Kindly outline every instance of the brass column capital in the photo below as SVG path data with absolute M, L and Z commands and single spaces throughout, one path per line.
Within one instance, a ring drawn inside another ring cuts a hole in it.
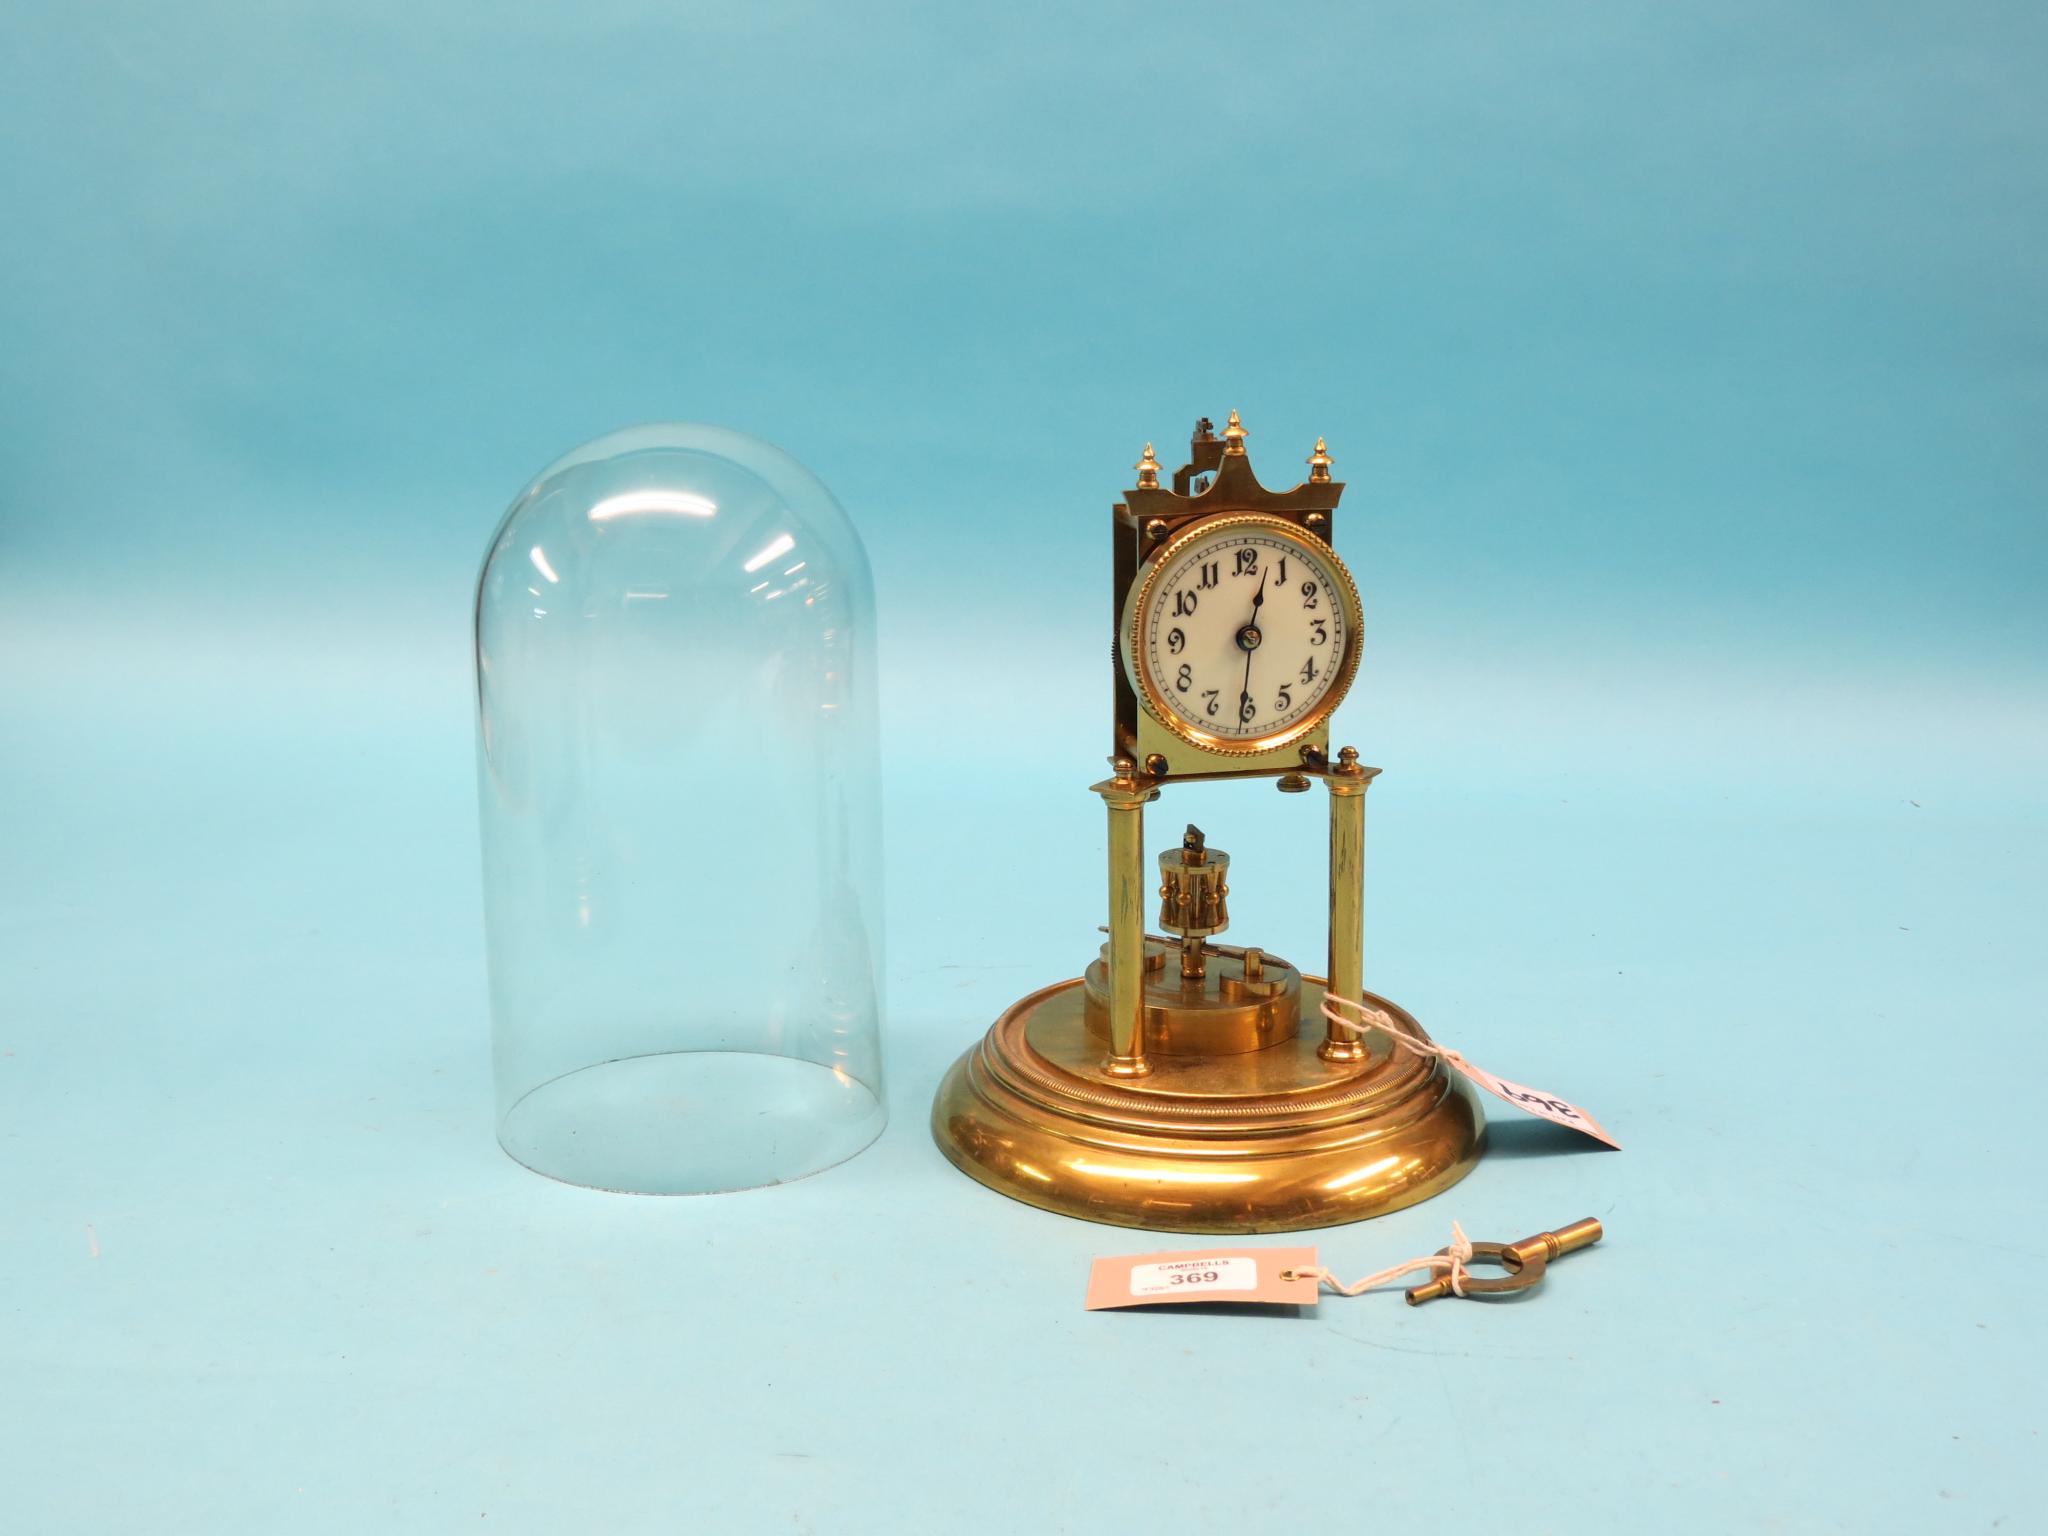
M 1340 749 L 1338 762 L 1325 770 L 1322 776 L 1332 795 L 1363 795 L 1382 770 L 1359 763 L 1357 750 L 1349 745 Z
M 1159 798 L 1159 781 L 1138 771 L 1134 759 L 1120 755 L 1111 760 L 1113 776 L 1090 786 L 1091 791 L 1100 795 L 1109 806 L 1116 809 L 1137 809 Z

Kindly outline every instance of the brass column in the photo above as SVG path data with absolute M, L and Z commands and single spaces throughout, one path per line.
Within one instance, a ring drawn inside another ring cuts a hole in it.
M 1359 766 L 1357 750 L 1346 745 L 1324 777 L 1330 796 L 1329 938 L 1327 975 L 1331 993 L 1358 1001 L 1363 994 L 1363 858 L 1365 793 L 1379 769 Z M 1329 1062 L 1359 1062 L 1370 1055 L 1363 1032 L 1329 1021 L 1317 1055 Z
M 1108 813 L 1108 862 L 1109 884 L 1108 956 L 1110 1051 L 1103 1069 L 1113 1076 L 1140 1077 L 1152 1070 L 1144 1055 L 1143 1016 L 1144 951 L 1147 882 L 1143 846 L 1143 807 L 1159 793 L 1151 781 L 1139 777 L 1132 759 L 1120 756 L 1112 760 L 1116 776 L 1092 787 L 1102 796 Z

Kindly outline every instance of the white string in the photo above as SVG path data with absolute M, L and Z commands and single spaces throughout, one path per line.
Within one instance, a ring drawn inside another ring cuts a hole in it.
M 1354 1296 L 1395 1279 L 1424 1270 L 1447 1270 L 1452 1294 L 1463 1298 L 1465 1267 L 1473 1255 L 1473 1246 L 1459 1224 L 1452 1222 L 1453 1241 L 1445 1253 L 1414 1259 L 1381 1271 L 1348 1285 L 1341 1283 L 1325 1268 L 1303 1269 L 1294 1272 L 1304 1278 L 1312 1277 L 1344 1296 Z M 1326 990 L 1321 1010 L 1332 1023 L 1351 1030 L 1376 1028 L 1420 1054 L 1435 1057 L 1463 1070 L 1466 1062 L 1457 1051 L 1400 1029 L 1386 1011 Z M 1361 1017 L 1351 1019 L 1339 1010 L 1350 1010 Z
M 1398 1027 L 1388 1012 L 1356 1000 L 1326 991 L 1321 1011 L 1330 1022 L 1351 1030 L 1376 1029 L 1423 1055 L 1441 1059 L 1462 1071 L 1467 1070 L 1466 1059 L 1454 1049 L 1442 1046 L 1422 1036 L 1410 1034 Z M 1358 1018 L 1346 1017 L 1342 1011 L 1347 1009 L 1359 1014 Z
M 1456 1221 L 1452 1225 L 1453 1239 L 1445 1253 L 1413 1259 L 1378 1272 L 1350 1284 L 1341 1283 L 1329 1270 L 1319 1267 L 1295 1269 L 1283 1272 L 1282 1278 L 1311 1278 L 1344 1296 L 1354 1296 L 1390 1281 L 1424 1270 L 1447 1270 L 1451 1292 L 1462 1299 L 1466 1264 L 1473 1256 L 1473 1245 Z

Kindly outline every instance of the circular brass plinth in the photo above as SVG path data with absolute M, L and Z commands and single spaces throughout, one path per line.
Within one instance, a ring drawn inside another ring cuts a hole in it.
M 1472 1088 L 1438 1063 L 1371 1031 L 1362 1062 L 1327 1062 L 1318 1057 L 1319 1028 L 1262 1050 L 1219 1057 L 1154 1058 L 1149 1076 L 1121 1080 L 1102 1070 L 1103 1045 L 1085 1028 L 1081 979 L 1050 986 L 1019 1001 L 949 1070 L 935 1100 L 931 1125 L 940 1149 L 961 1170 L 991 1188 L 1043 1209 L 1103 1223 L 1178 1232 L 1244 1233 L 1300 1230 L 1366 1219 L 1429 1198 L 1469 1173 L 1483 1147 L 1485 1123 Z M 1303 977 L 1302 1014 L 1318 1018 L 1324 982 Z M 1367 992 L 1404 1029 L 1421 1033 L 1411 1015 Z

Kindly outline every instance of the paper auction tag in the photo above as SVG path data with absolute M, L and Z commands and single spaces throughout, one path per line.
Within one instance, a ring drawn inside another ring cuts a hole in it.
M 1477 1085 L 1507 1102 L 1534 1115 L 1585 1134 L 1618 1151 L 1621 1144 L 1586 1111 L 1558 1098 L 1493 1075 L 1454 1053 L 1445 1052 L 1445 1059 Z
M 1224 1249 L 1097 1257 L 1091 1266 L 1086 1302 L 1087 1310 L 1198 1302 L 1223 1302 L 1284 1305 L 1314 1304 L 1318 1293 L 1315 1248 Z

